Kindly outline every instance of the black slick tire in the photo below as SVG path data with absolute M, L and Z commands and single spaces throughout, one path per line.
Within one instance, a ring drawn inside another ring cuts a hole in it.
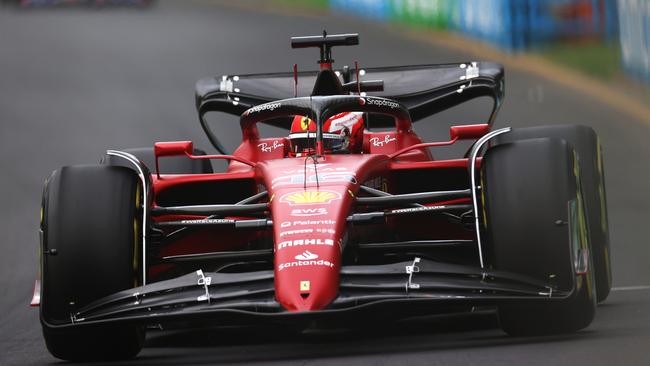
M 555 293 L 564 293 L 568 296 L 506 301 L 498 307 L 499 320 L 502 328 L 509 334 L 518 336 L 554 334 L 573 332 L 588 326 L 594 317 L 596 300 L 593 266 L 588 265 L 585 273 L 579 273 L 574 262 L 589 246 L 588 236 L 576 154 L 565 140 L 544 138 L 504 143 L 491 148 L 486 153 L 482 163 L 481 178 L 484 223 L 486 230 L 486 250 L 488 263 L 493 269 L 522 274 L 548 284 L 555 289 Z
M 597 302 L 605 301 L 610 292 L 612 284 L 612 279 L 609 232 L 602 150 L 598 136 L 592 128 L 580 125 L 556 125 L 514 129 L 509 133 L 499 136 L 500 142 L 511 142 L 525 139 L 546 137 L 564 139 L 571 145 L 578 155 L 582 179 L 582 186 L 587 215 L 591 249 L 590 254 L 593 258 L 595 269 L 594 273 L 596 280 Z
M 42 229 L 43 239 L 42 277 L 41 321 L 46 345 L 51 354 L 58 358 L 70 361 L 127 359 L 136 356 L 144 344 L 144 329 L 135 325 L 109 325 L 95 328 L 86 326 L 60 327 L 71 323 L 71 318 L 75 311 L 95 300 L 119 291 L 135 287 L 140 283 L 140 271 L 137 265 L 139 256 L 139 201 L 140 188 L 136 175 L 127 168 L 102 165 L 64 167 L 54 172 L 47 182 L 44 192 Z

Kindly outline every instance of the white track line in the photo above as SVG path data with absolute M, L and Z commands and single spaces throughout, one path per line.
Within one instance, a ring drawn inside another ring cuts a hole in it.
M 635 291 L 650 290 L 650 285 L 641 285 L 637 286 L 627 286 L 615 287 L 611 288 L 611 291 Z

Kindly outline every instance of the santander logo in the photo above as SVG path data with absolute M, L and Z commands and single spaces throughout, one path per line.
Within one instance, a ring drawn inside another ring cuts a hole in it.
M 318 257 L 318 255 L 312 253 L 307 250 L 303 252 L 303 253 L 296 256 L 295 257 L 296 260 L 310 260 L 317 259 Z

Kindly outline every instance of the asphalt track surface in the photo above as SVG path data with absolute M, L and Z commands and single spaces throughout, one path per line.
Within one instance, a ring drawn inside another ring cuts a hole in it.
M 261 13 L 197 2 L 164 2 L 144 10 L 123 8 L 98 10 L 86 8 L 21 10 L 0 6 L 0 194 L 3 214 L 0 223 L 0 365 L 58 363 L 47 351 L 41 337 L 37 309 L 28 307 L 36 271 L 38 211 L 42 183 L 52 170 L 62 165 L 95 163 L 106 149 L 147 146 L 158 140 L 191 139 L 200 147 L 210 147 L 197 122 L 193 101 L 193 84 L 200 76 L 289 70 L 295 61 L 302 69 L 315 68 L 315 51 L 289 50 L 289 36 L 317 34 L 325 27 L 333 32 L 361 32 L 361 46 L 334 50 L 338 65 L 359 61 L 366 66 L 410 64 L 469 60 L 466 55 L 412 41 L 384 27 L 356 22 L 351 18 L 330 16 L 308 17 Z M 371 332 L 332 332 L 296 335 L 289 332 L 265 331 L 252 335 L 250 330 L 228 331 L 217 330 L 150 332 L 145 349 L 132 364 L 348 364 L 577 365 L 642 365 L 650 362 L 650 287 L 650 252 L 647 233 L 650 203 L 648 169 L 650 127 L 602 104 L 599 100 L 579 94 L 537 77 L 507 70 L 507 97 L 496 126 L 525 126 L 541 124 L 580 123 L 592 126 L 601 136 L 604 148 L 615 290 L 600 307 L 593 325 L 576 334 L 558 337 L 512 338 L 502 333 L 492 315 L 452 316 L 379 326 Z M 449 123 L 472 123 L 485 115 L 481 102 L 441 115 Z M 223 123 L 221 130 L 232 148 L 240 137 L 236 123 Z M 430 126 L 418 125 L 418 131 L 430 131 Z

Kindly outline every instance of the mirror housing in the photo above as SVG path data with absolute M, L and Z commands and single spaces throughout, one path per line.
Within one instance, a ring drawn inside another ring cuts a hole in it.
M 451 140 L 474 140 L 478 139 L 486 134 L 490 131 L 491 126 L 488 124 L 477 124 L 473 125 L 466 125 L 450 126 L 450 136 Z
M 190 141 L 173 141 L 171 142 L 156 142 L 154 145 L 154 150 L 156 170 L 156 174 L 158 179 L 160 179 L 160 175 L 159 158 L 169 156 L 186 156 L 191 158 L 194 150 L 193 147 L 193 143 Z
M 154 146 L 154 152 L 156 157 L 171 156 L 189 156 L 193 154 L 193 143 L 190 141 L 175 141 L 171 142 L 156 142 Z

